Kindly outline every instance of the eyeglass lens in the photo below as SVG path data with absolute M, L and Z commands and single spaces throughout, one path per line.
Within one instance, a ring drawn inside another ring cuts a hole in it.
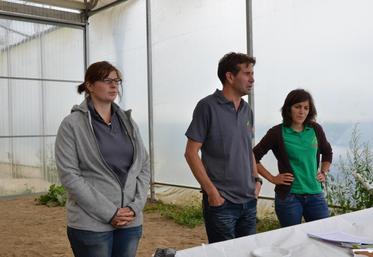
M 114 82 L 116 85 L 121 85 L 122 81 L 121 79 L 117 78 L 118 79 L 114 79 L 106 78 L 108 79 L 104 79 L 103 82 L 110 85 Z

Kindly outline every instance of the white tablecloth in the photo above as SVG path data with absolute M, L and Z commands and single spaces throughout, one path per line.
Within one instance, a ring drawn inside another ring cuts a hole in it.
M 291 250 L 293 257 L 343 257 L 352 256 L 350 249 L 340 247 L 329 243 L 313 239 L 308 237 L 306 233 L 330 232 L 337 231 L 341 231 L 358 236 L 367 237 L 373 239 L 373 208 L 367 209 L 312 222 L 302 224 L 290 227 L 275 230 L 254 235 L 202 246 L 177 251 L 176 257 L 250 257 L 252 251 L 260 247 L 271 246 L 275 246 L 285 248 Z

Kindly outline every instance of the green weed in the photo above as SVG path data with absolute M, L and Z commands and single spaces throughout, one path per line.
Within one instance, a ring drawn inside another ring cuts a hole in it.
M 173 220 L 178 224 L 193 228 L 198 225 L 203 224 L 203 217 L 201 205 L 195 204 L 197 205 L 192 205 L 183 207 L 172 204 L 167 204 L 160 202 L 154 203 L 148 203 L 145 207 L 144 212 L 159 212 L 163 216 Z
M 50 187 L 48 192 L 44 195 L 42 195 L 35 199 L 39 204 L 46 205 L 49 207 L 61 206 L 65 206 L 67 198 L 67 194 L 63 186 L 61 185 L 52 184 Z
M 166 204 L 159 201 L 151 204 L 149 201 L 145 207 L 144 212 L 149 213 L 159 212 L 163 216 L 169 218 L 173 220 L 178 224 L 193 228 L 198 225 L 203 224 L 203 217 L 201 204 L 195 204 L 183 207 L 172 204 Z M 263 218 L 257 219 L 257 229 L 258 233 L 280 228 L 280 224 L 275 216 L 267 216 Z
M 259 233 L 277 229 L 281 227 L 277 219 L 274 215 L 272 216 L 266 216 L 262 218 L 258 218 L 257 221 L 257 233 Z

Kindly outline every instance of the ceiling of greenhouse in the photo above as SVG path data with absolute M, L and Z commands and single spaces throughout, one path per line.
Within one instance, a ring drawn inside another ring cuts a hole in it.
M 125 1 L 111 0 L 85 0 L 87 1 L 81 0 L 28 0 L 28 2 L 32 2 L 37 3 L 46 4 L 54 6 L 69 8 L 77 10 L 83 10 L 87 8 L 89 10 L 94 10 L 111 4 L 115 2 L 123 2 Z
M 4 0 L 2 1 L 7 2 L 27 5 L 30 6 L 35 6 L 43 8 L 51 8 L 55 7 L 56 9 L 63 10 L 67 11 L 72 10 L 82 11 L 87 9 L 88 10 L 95 10 L 112 4 L 116 2 L 125 2 L 122 0 L 67 0 Z
M 75 25 L 84 26 L 89 16 L 108 8 L 114 8 L 118 4 L 126 2 L 128 0 L 0 0 L 0 19 L 2 15 L 14 19 L 31 19 L 43 21 L 47 21 Z
M 115 8 L 115 5 L 126 2 L 128 0 L 0 0 L 0 50 L 16 45 L 54 29 L 59 24 L 64 24 L 82 26 L 86 25 L 87 17 L 93 15 L 97 12 L 110 7 Z

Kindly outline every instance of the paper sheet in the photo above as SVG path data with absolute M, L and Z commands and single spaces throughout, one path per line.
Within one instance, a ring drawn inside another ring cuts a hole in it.
M 311 237 L 320 239 L 333 242 L 340 243 L 362 244 L 373 244 L 373 238 L 368 238 L 354 235 L 350 234 L 340 231 L 334 231 L 336 232 L 318 233 L 308 233 L 308 236 Z

